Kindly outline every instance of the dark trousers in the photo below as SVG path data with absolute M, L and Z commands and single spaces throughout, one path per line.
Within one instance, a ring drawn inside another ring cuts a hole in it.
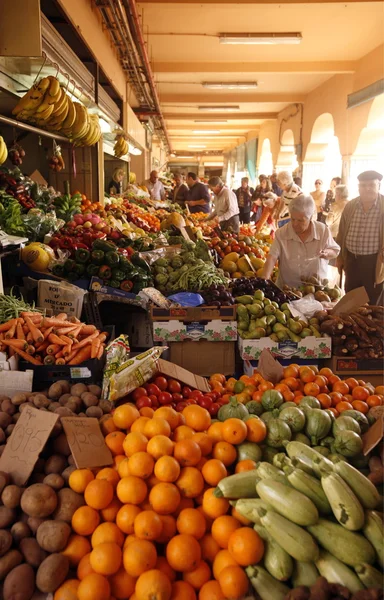
M 230 229 L 235 233 L 239 233 L 239 226 L 240 224 L 239 215 L 234 215 L 236 216 L 233 216 L 229 219 L 225 221 L 221 221 L 220 224 L 222 231 L 227 231 Z
M 345 275 L 345 291 L 348 292 L 362 286 L 365 288 L 370 300 L 370 304 L 375 305 L 379 297 L 383 290 L 383 283 L 375 285 L 375 272 L 376 268 L 377 254 L 367 255 L 355 255 L 347 251 L 346 261 L 344 265 Z
M 239 210 L 239 214 L 240 222 L 245 224 L 249 224 L 250 222 L 250 208 L 248 209 L 249 208 L 240 207 Z

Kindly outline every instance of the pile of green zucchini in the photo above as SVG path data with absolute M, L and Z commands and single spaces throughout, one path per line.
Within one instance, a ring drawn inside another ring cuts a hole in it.
M 384 565 L 383 530 L 383 514 L 379 511 L 383 500 L 375 486 L 359 471 L 344 460 L 335 458 L 334 462 L 302 442 L 290 441 L 285 444 L 286 453 L 280 452 L 273 457 L 273 464 L 263 461 L 258 463 L 254 470 L 231 475 L 221 480 L 214 492 L 217 497 L 226 497 L 238 512 L 252 522 L 255 530 L 264 541 L 265 549 L 262 565 L 249 565 L 246 570 L 252 585 L 262 600 L 284 600 L 290 589 L 299 586 L 312 586 L 321 575 L 329 582 L 343 585 L 353 593 L 366 588 L 383 588 L 382 570 Z

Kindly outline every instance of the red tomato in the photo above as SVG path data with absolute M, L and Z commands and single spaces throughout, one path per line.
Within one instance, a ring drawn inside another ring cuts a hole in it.
M 161 405 L 166 405 L 171 404 L 173 399 L 171 394 L 168 392 L 163 392 L 159 395 L 158 400 Z
M 176 411 L 178 412 L 182 412 L 186 406 L 188 406 L 187 402 L 183 401 L 179 402 L 178 402 L 176 406 Z
M 175 411 L 177 404 L 176 402 L 172 402 L 170 405 Z
M 220 405 L 224 405 L 229 403 L 229 397 L 221 396 L 223 397 L 220 397 L 217 401 Z
M 136 406 L 139 410 L 144 407 L 152 407 L 152 402 L 150 398 L 145 396 L 143 396 L 139 398 L 136 403 Z
M 154 383 L 162 392 L 166 391 L 168 386 L 168 383 L 166 378 L 161 376 L 159 376 L 155 378 Z
M 168 390 L 172 393 L 180 393 L 181 391 L 181 385 L 178 381 L 174 379 L 170 379 L 168 382 Z
M 197 401 L 199 405 L 200 406 L 208 410 L 209 408 L 212 404 L 212 399 L 208 396 L 203 396 L 203 397 L 198 399 Z
M 148 396 L 153 395 L 158 396 L 161 392 L 160 388 L 156 385 L 153 383 L 149 383 L 148 386 L 147 390 L 148 392 Z
M 133 392 L 132 396 L 134 401 L 137 401 L 140 397 L 145 396 L 147 396 L 147 391 L 146 389 L 142 387 L 137 387 Z
M 216 400 L 218 400 L 220 397 L 220 393 L 218 391 L 214 390 L 212 391 L 207 394 L 206 395 L 210 396 Z
M 192 391 L 190 387 L 184 386 L 182 389 L 182 394 L 184 398 L 189 398 Z
M 180 402 L 183 401 L 183 395 L 180 393 L 172 393 L 173 400 L 176 402 Z
M 197 401 L 193 399 L 188 399 L 187 401 L 186 399 L 186 404 L 188 405 L 197 404 Z
M 220 405 L 217 403 L 212 403 L 210 407 L 208 408 L 207 409 L 211 416 L 215 417 L 217 414 L 220 408 Z
M 203 393 L 201 391 L 197 390 L 193 390 L 190 395 L 190 398 L 196 399 L 197 400 L 203 397 Z
M 154 396 L 152 396 L 151 400 L 152 406 L 150 406 L 154 409 L 158 408 L 160 406 L 159 403 L 158 397 Z

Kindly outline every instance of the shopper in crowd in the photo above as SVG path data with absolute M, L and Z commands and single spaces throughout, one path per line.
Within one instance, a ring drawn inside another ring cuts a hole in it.
M 125 174 L 123 168 L 115 168 L 114 173 L 113 171 L 112 179 L 109 183 L 107 187 L 107 193 L 110 195 L 121 195 L 123 191 L 123 182 Z
M 249 178 L 244 176 L 241 180 L 241 187 L 237 189 L 235 193 L 237 198 L 239 210 L 239 214 L 240 222 L 246 224 L 250 223 L 251 210 L 252 202 L 252 196 L 254 192 L 253 188 L 249 187 Z
M 316 216 L 317 220 L 322 221 L 322 212 L 323 212 L 326 195 L 322 188 L 324 182 L 320 179 L 316 179 L 315 184 L 315 190 L 309 193 L 314 200 L 316 208 Z
M 260 219 L 262 215 L 263 209 L 263 200 L 268 192 L 272 192 L 272 185 L 270 179 L 265 175 L 259 175 L 259 184 L 256 188 L 252 196 L 252 212 L 253 210 L 252 220 L 256 225 Z
M 327 191 L 322 212 L 324 213 L 321 218 L 322 222 L 325 222 L 326 217 L 326 213 L 328 213 L 332 204 L 335 200 L 335 192 L 336 186 L 341 184 L 342 181 L 340 177 L 333 177 L 330 183 L 330 189 Z
M 274 172 L 269 178 L 271 182 L 272 186 L 272 191 L 279 197 L 281 197 L 283 192 L 283 190 L 278 186 L 277 181 L 277 174 Z
M 189 172 L 187 175 L 187 184 L 189 188 L 187 196 L 185 202 L 189 209 L 191 213 L 197 213 L 199 212 L 210 213 L 210 204 L 211 200 L 209 191 L 207 186 L 203 183 L 201 183 L 195 172 Z
M 319 280 L 327 278 L 328 261 L 334 258 L 339 254 L 340 248 L 333 238 L 328 227 L 324 224 L 312 219 L 315 209 L 315 204 L 313 198 L 302 194 L 290 200 L 289 208 L 290 222 L 276 231 L 275 238 L 265 263 L 262 276 L 265 280 L 270 278 L 276 261 L 279 260 L 279 273 L 277 282 L 278 286 L 287 285 L 296 287 L 301 284 L 301 276 L 309 277 L 315 275 Z
M 298 176 L 294 177 L 293 176 L 293 181 L 298 187 L 302 188 L 302 178 Z
M 239 217 L 239 209 L 236 194 L 224 184 L 220 177 L 210 177 L 208 184 L 211 190 L 214 194 L 214 210 L 208 215 L 207 220 L 211 220 L 217 216 L 219 221 L 220 226 L 223 231 L 231 230 L 235 233 L 239 233 L 239 226 L 240 222 Z
M 330 212 L 326 214 L 326 218 L 325 222 L 330 229 L 332 235 L 336 240 L 338 233 L 341 217 L 348 200 L 348 191 L 347 186 L 342 184 L 336 186 L 335 191 L 335 202 L 331 206 Z
M 359 287 L 364 286 L 368 294 L 371 304 L 375 304 L 383 290 L 384 274 L 384 238 L 383 234 L 384 220 L 384 195 L 379 193 L 380 185 L 384 175 L 372 170 L 363 172 L 358 176 L 359 186 L 359 196 L 347 203 L 341 216 L 337 240 L 341 248 L 341 254 L 337 262 L 337 266 L 345 271 L 345 288 L 347 292 Z
M 150 174 L 149 179 L 145 181 L 144 185 L 147 187 L 149 193 L 152 200 L 159 201 L 165 199 L 165 189 L 163 183 L 159 179 L 158 172 L 154 169 Z
M 172 202 L 179 204 L 183 208 L 185 208 L 185 202 L 187 198 L 189 189 L 184 180 L 184 176 L 180 173 L 176 173 L 174 176 L 175 186 L 172 192 Z
M 277 195 L 270 191 L 265 194 L 262 201 L 262 212 L 261 216 L 256 225 L 256 231 L 257 233 L 261 232 L 270 235 L 273 239 L 277 226 L 277 218 L 280 211 L 280 206 L 282 201 Z
M 284 202 L 282 205 L 282 212 L 280 216 L 281 217 L 288 215 L 290 201 L 303 193 L 301 188 L 294 183 L 291 172 L 285 171 L 280 171 L 277 175 L 277 184 L 283 191 L 281 196 Z

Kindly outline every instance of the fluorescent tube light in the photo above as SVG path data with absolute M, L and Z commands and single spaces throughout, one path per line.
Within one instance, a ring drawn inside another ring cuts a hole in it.
M 192 155 L 188 156 L 177 156 L 174 158 L 179 159 L 189 159 L 196 158 Z
M 108 121 L 101 117 L 99 117 L 99 122 L 100 128 L 102 133 L 111 133 L 112 130 L 110 125 Z
M 129 143 L 128 146 L 129 150 L 129 154 L 136 156 L 141 155 L 142 153 L 142 151 L 138 148 Z
M 217 130 L 195 130 L 194 129 L 193 134 L 200 135 L 217 135 L 221 133 L 221 131 Z
M 238 33 L 240 34 L 232 33 L 224 33 L 219 35 L 219 40 L 220 44 L 245 44 L 250 45 L 259 44 L 263 45 L 290 44 L 299 44 L 302 40 L 302 35 L 298 32 L 293 32 L 291 33 Z
M 189 148 L 206 148 L 206 145 L 202 145 L 195 144 L 191 145 L 188 145 Z
M 198 106 L 198 110 L 205 111 L 215 111 L 213 112 L 219 111 L 217 112 L 229 111 L 231 112 L 240 110 L 240 106 L 236 105 L 234 106 Z
M 229 122 L 227 120 L 215 119 L 198 119 L 193 121 L 195 122 L 193 123 L 225 123 Z
M 257 82 L 222 82 L 203 82 L 202 85 L 204 88 L 211 89 L 231 89 L 242 90 L 255 89 L 259 86 Z

